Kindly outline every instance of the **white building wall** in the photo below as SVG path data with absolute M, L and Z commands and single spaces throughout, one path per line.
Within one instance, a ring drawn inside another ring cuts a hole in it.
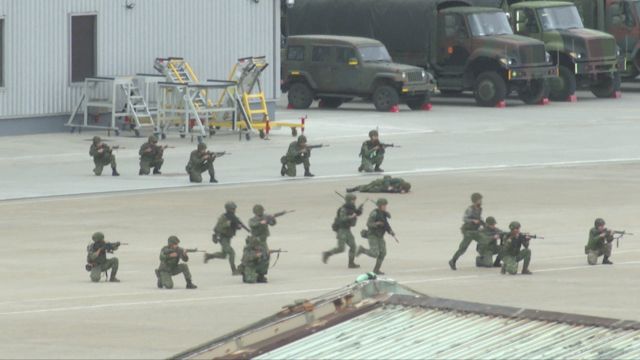
M 132 75 L 139 73 L 156 73 L 153 64 L 155 57 L 184 57 L 201 79 L 226 79 L 233 65 L 239 57 L 266 55 L 270 65 L 263 75 L 263 83 L 268 99 L 279 97 L 279 49 L 280 35 L 279 0 L 261 0 L 257 3 L 253 0 L 128 0 L 136 6 L 131 10 L 125 9 L 125 0 L 0 0 L 0 17 L 4 18 L 5 42 L 5 85 L 0 90 L 0 118 L 28 117 L 70 113 L 81 97 L 81 86 L 70 84 L 70 14 L 93 13 L 97 15 L 97 76 Z

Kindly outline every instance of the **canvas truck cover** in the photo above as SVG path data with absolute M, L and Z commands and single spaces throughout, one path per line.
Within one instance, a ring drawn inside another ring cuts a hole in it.
M 287 18 L 290 35 L 326 34 L 335 35 L 347 35 L 374 38 L 382 42 L 387 48 L 396 61 L 412 58 L 409 64 L 425 66 L 429 63 L 429 49 L 432 33 L 435 29 L 437 1 L 422 0 L 297 0 L 292 8 L 288 9 Z M 466 5 L 461 2 L 455 2 L 459 5 Z

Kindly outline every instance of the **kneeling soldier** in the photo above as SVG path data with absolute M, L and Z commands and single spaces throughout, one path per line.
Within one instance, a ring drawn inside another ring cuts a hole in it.
M 177 236 L 170 236 L 168 239 L 168 245 L 162 248 L 160 254 L 160 264 L 159 268 L 155 270 L 158 282 L 157 283 L 158 288 L 173 289 L 173 282 L 172 277 L 181 273 L 183 273 L 186 283 L 186 289 L 197 289 L 196 285 L 192 283 L 192 277 L 187 264 L 183 263 L 178 263 L 181 261 L 186 262 L 189 260 L 187 252 L 185 249 L 179 247 L 178 245 L 180 241 Z
M 296 166 L 299 164 L 303 164 L 305 177 L 311 177 L 315 176 L 310 171 L 310 161 L 309 161 L 311 149 L 307 145 L 307 141 L 306 136 L 300 135 L 297 140 L 291 143 L 290 144 L 286 154 L 281 159 L 281 176 L 285 176 L 285 174 L 290 177 L 296 177 Z
M 360 155 L 361 159 L 361 164 L 357 171 L 361 172 L 363 171 L 368 172 L 384 172 L 380 167 L 384 159 L 385 149 L 380 142 L 379 138 L 379 134 L 377 130 L 371 130 L 369 133 L 369 140 L 362 143 Z
M 189 161 L 186 167 L 186 170 L 190 178 L 190 182 L 195 183 L 202 183 L 202 172 L 208 171 L 210 178 L 210 183 L 215 183 L 219 182 L 215 178 L 215 171 L 213 165 L 213 163 L 216 158 L 216 154 L 211 152 L 207 151 L 207 144 L 201 143 L 197 145 L 197 149 L 191 152 Z
M 239 270 L 243 274 L 243 283 L 267 283 L 266 273 L 267 273 L 269 266 L 269 251 L 263 244 L 257 236 L 249 236 L 246 240 L 246 245 L 243 251 L 243 256 Z
M 117 172 L 116 165 L 116 161 L 115 156 L 112 152 L 112 148 L 102 142 L 100 136 L 94 136 L 93 139 L 89 154 L 93 157 L 95 167 L 93 171 L 96 176 L 100 176 L 102 173 L 104 165 L 110 165 L 112 169 L 112 176 L 117 176 L 121 175 Z
M 512 275 L 517 274 L 518 268 L 518 262 L 523 261 L 522 275 L 529 275 L 533 273 L 529 271 L 529 266 L 531 258 L 531 252 L 529 248 L 529 242 L 531 237 L 520 232 L 521 224 L 516 221 L 512 221 L 509 226 L 510 232 L 504 238 L 502 250 L 502 256 L 503 263 L 501 271 L 502 275 L 508 273 Z
M 160 170 L 162 166 L 164 161 L 163 156 L 164 147 L 157 145 L 158 140 L 156 136 L 151 135 L 148 139 L 148 142 L 143 144 L 139 150 L 140 160 L 140 166 L 139 175 L 148 175 L 153 167 L 153 174 L 156 175 L 161 174 Z
M 477 248 L 478 255 L 476 258 L 476 267 L 498 267 L 500 263 L 499 255 L 496 259 L 494 264 L 493 255 L 499 254 L 499 249 L 498 240 L 500 240 L 503 232 L 495 226 L 497 223 L 494 217 L 491 216 L 486 218 L 485 225 L 479 233 Z
M 609 259 L 611 255 L 612 247 L 612 243 L 614 239 L 613 232 L 605 228 L 606 222 L 601 218 L 595 219 L 594 228 L 590 229 L 588 242 L 584 249 L 587 256 L 588 265 L 596 265 L 599 257 L 604 256 L 602 264 L 613 264 Z
M 95 282 L 99 282 L 103 272 L 107 273 L 107 270 L 111 269 L 111 273 L 109 279 L 110 282 L 119 282 L 116 276 L 118 270 L 119 262 L 118 258 L 114 257 L 107 259 L 105 254 L 108 252 L 112 253 L 113 251 L 117 250 L 121 243 L 119 242 L 111 243 L 104 240 L 104 234 L 101 232 L 97 232 L 92 235 L 93 243 L 89 244 L 86 251 L 88 252 L 86 269 L 90 272 L 91 281 Z

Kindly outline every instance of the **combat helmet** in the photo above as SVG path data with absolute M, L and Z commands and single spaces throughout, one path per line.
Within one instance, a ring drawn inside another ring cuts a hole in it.
M 305 135 L 300 135 L 297 140 L 298 144 L 306 143 L 307 141 L 307 139 Z
M 518 221 L 512 221 L 509 225 L 509 229 L 512 230 L 516 229 L 520 229 L 521 225 Z
M 400 186 L 401 190 L 406 191 L 404 192 L 409 192 L 411 188 L 411 184 L 408 182 L 404 181 Z
M 496 225 L 497 223 L 496 219 L 492 216 L 490 216 L 486 218 L 485 223 L 488 225 Z
M 262 216 L 264 213 L 264 207 L 262 205 L 258 204 L 253 207 L 253 213 L 257 216 Z
M 483 198 L 483 196 L 479 193 L 476 192 L 471 195 L 471 199 L 472 203 L 475 203 Z
M 237 207 L 237 206 L 234 201 L 230 201 L 226 203 L 225 204 L 224 206 L 226 211 L 231 211 L 236 209 Z
M 158 142 L 158 138 L 156 136 L 152 135 L 151 134 L 148 138 L 148 142 L 154 144 Z
M 368 134 L 370 138 L 371 138 L 375 136 L 379 136 L 379 134 L 377 130 L 373 130 L 369 131 L 369 134 Z
M 101 232 L 95 232 L 92 236 L 92 240 L 95 242 L 100 241 L 104 241 L 104 234 Z
M 93 142 L 93 144 L 97 144 L 97 143 L 101 142 L 101 138 L 98 136 L 94 136 L 92 140 Z
M 383 198 L 381 198 L 376 201 L 376 205 L 379 206 L 387 205 L 388 203 L 387 199 Z
M 207 147 L 206 143 L 199 143 L 197 147 L 198 152 L 199 151 L 202 151 L 207 149 Z
M 346 203 L 354 202 L 356 200 L 356 196 L 354 194 L 348 193 L 350 194 L 346 194 L 344 198 Z
M 177 236 L 173 235 L 168 238 L 168 244 L 171 245 L 175 244 L 176 245 L 180 243 L 180 241 Z
M 596 228 L 600 226 L 604 226 L 605 224 L 605 223 L 604 219 L 600 218 L 596 218 L 598 219 L 595 219 L 594 224 Z

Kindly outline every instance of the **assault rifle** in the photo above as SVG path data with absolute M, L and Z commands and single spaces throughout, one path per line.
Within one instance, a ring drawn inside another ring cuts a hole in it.
M 626 234 L 627 235 L 633 236 L 635 234 L 622 230 L 623 231 L 615 230 L 604 230 L 607 231 L 613 236 L 616 241 L 616 248 L 620 247 L 619 246 L 619 240 L 623 238 Z
M 522 233 L 522 235 L 530 239 L 545 239 L 544 237 L 533 234 L 527 233 Z
M 225 151 L 219 152 L 215 152 L 207 151 L 206 154 L 207 154 L 214 157 L 220 157 L 226 155 L 230 155 L 232 154 Z
M 278 250 L 269 250 L 269 254 L 271 254 L 276 253 L 277 255 L 276 259 L 271 267 L 272 268 L 274 268 L 276 265 L 279 259 L 281 253 L 287 253 L 288 251 L 280 249 L 276 249 Z
M 103 250 L 107 252 L 108 253 L 112 253 L 117 250 L 118 250 L 119 246 L 124 245 L 129 245 L 128 243 L 124 243 L 118 242 L 113 243 L 105 242 L 105 245 L 100 248 L 99 249 L 99 250 Z
M 305 150 L 310 149 L 308 150 L 313 149 L 325 147 L 329 147 L 331 145 L 327 144 L 319 144 L 317 145 L 305 145 Z
M 287 210 L 279 212 L 269 215 L 265 214 L 264 217 L 270 220 L 273 219 L 277 218 L 289 213 L 295 212 L 295 210 Z
M 183 249 L 184 253 L 188 253 L 203 252 L 203 253 L 207 251 L 203 250 L 199 250 L 196 248 L 193 248 L 189 249 Z
M 369 198 L 366 198 L 363 202 L 363 203 L 358 206 L 356 212 L 359 215 L 361 215 L 363 210 L 364 205 L 368 200 L 369 202 Z M 344 200 L 346 200 L 344 196 L 337 191 L 334 191 L 338 196 Z
M 380 143 L 377 145 L 384 149 L 385 149 L 389 147 L 401 148 L 401 146 L 400 145 L 396 145 L 392 143 L 388 144 L 384 143 Z
M 384 228 L 385 232 L 389 233 L 397 243 L 400 243 L 398 238 L 397 238 L 395 233 L 392 229 L 388 220 L 389 217 L 390 219 L 390 215 L 387 211 L 383 212 L 382 220 L 384 224 Z M 375 204 L 376 203 L 372 201 L 374 200 L 366 199 L 371 202 Z

